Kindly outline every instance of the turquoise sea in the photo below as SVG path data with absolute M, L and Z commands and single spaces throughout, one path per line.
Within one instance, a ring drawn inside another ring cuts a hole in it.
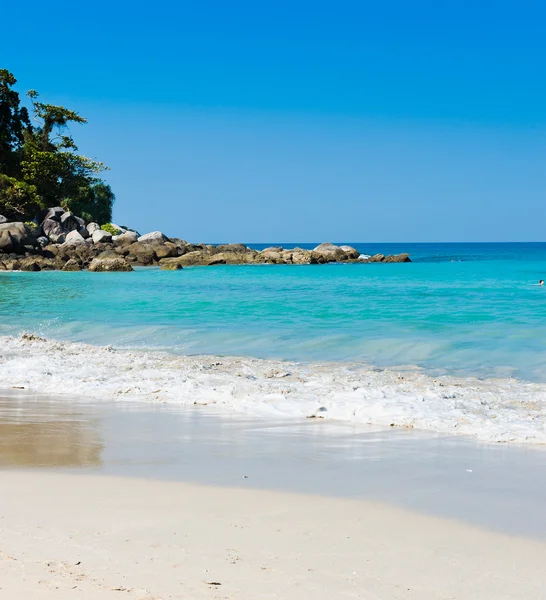
M 546 278 L 546 244 L 353 244 L 364 254 L 410 252 L 413 264 L 343 264 L 300 266 L 222 266 L 187 268 L 178 272 L 165 272 L 152 268 L 137 269 L 134 273 L 101 274 L 81 272 L 0 273 L 0 335 L 17 335 L 26 330 L 48 338 L 127 348 L 158 349 L 179 354 L 205 354 L 247 356 L 305 361 L 361 361 L 378 366 L 417 366 L 432 374 L 471 375 L 481 377 L 510 376 L 529 381 L 546 382 L 546 289 L 535 285 L 540 278 Z M 312 248 L 316 244 L 293 244 Z

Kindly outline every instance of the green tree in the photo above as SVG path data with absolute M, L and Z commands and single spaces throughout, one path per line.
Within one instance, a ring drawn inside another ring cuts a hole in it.
M 71 124 L 86 124 L 87 120 L 76 112 L 61 106 L 40 102 L 38 93 L 32 90 L 27 93 L 32 103 L 33 125 L 29 119 L 28 111 L 20 105 L 19 95 L 12 89 L 16 82 L 15 76 L 3 68 L 0 72 L 0 213 L 10 218 L 32 219 L 40 208 L 60 205 L 83 217 L 86 221 L 110 222 L 115 197 L 111 189 L 98 175 L 108 168 L 102 163 L 80 154 L 68 129 Z
M 27 109 L 20 106 L 19 94 L 12 89 L 18 80 L 6 69 L 0 69 L 0 174 L 10 176 L 16 176 L 20 174 L 19 168 L 21 148 L 24 142 L 24 133 L 31 128 Z

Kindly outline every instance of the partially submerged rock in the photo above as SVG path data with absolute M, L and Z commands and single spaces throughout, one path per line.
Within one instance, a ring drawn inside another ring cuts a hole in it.
M 126 272 L 133 271 L 132 266 L 123 258 L 119 256 L 112 257 L 96 258 L 92 260 L 89 266 L 89 271 L 96 272 L 112 272 L 117 271 Z

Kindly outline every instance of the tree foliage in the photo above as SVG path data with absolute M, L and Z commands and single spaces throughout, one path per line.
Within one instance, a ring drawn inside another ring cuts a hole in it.
M 73 124 L 86 124 L 86 119 L 75 112 L 64 107 L 41 102 L 37 91 L 29 90 L 28 95 L 32 105 L 32 124 L 26 107 L 20 105 L 19 95 L 13 88 L 17 79 L 8 71 L 0 68 L 0 213 L 11 219 L 27 220 L 34 218 L 37 212 L 44 207 L 61 206 L 81 216 L 87 221 L 110 222 L 115 197 L 110 187 L 101 180 L 100 174 L 108 168 L 102 163 L 81 155 L 69 131 L 69 126 Z

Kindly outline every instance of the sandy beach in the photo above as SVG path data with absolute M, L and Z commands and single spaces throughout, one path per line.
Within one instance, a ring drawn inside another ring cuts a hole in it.
M 182 483 L 46 473 L 3 471 L 0 476 L 3 491 L 1 496 L 0 597 L 20 600 L 85 598 L 90 600 L 127 598 L 152 599 L 325 599 L 338 598 L 442 600 L 447 599 L 540 599 L 544 597 L 546 544 L 490 532 L 451 521 L 419 515 L 377 503 L 293 494 L 201 486 Z
M 306 420 L 300 423 L 268 422 L 217 414 L 205 408 L 187 410 L 156 406 L 112 404 L 94 405 L 82 399 L 43 398 L 15 392 L 0 399 L 0 600 L 140 599 L 328 599 L 337 598 L 437 600 L 542 599 L 546 584 L 543 485 L 538 477 L 546 455 L 540 450 L 509 448 L 430 436 Z

